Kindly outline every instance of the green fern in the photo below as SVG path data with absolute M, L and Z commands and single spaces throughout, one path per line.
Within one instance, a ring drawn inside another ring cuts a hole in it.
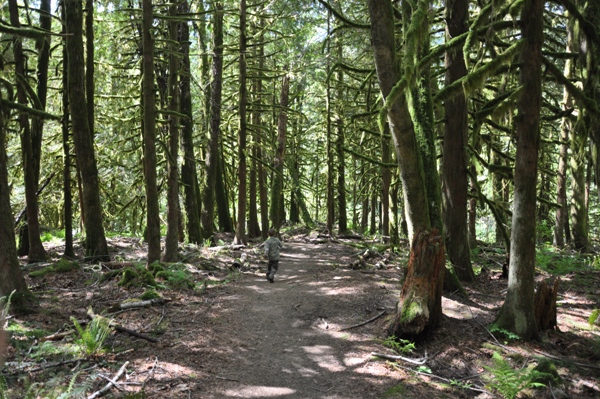
M 87 355 L 96 355 L 100 353 L 103 345 L 111 330 L 109 320 L 103 317 L 95 315 L 88 325 L 84 329 L 74 317 L 70 317 L 79 335 L 81 346 Z
M 403 339 L 399 339 L 393 335 L 388 337 L 384 340 L 382 342 L 383 345 L 399 353 L 406 354 L 412 353 L 416 347 L 414 343 L 408 340 Z
M 514 399 L 522 390 L 530 388 L 542 387 L 546 385 L 535 381 L 546 377 L 547 373 L 543 373 L 534 369 L 526 368 L 515 370 L 499 353 L 495 352 L 492 357 L 494 365 L 490 367 L 483 366 L 492 375 L 488 379 L 488 386 L 499 393 L 506 399 Z

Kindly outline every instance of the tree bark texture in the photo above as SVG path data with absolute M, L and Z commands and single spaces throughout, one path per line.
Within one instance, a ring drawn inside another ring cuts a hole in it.
M 10 201 L 10 192 L 8 182 L 7 155 L 6 150 L 6 123 L 10 116 L 10 110 L 6 109 L 0 109 L 0 243 L 0 277 L 0 296 L 8 295 L 13 291 L 20 293 L 28 293 L 28 288 L 26 282 L 22 274 L 17 254 L 15 234 L 13 224 L 14 223 Z
M 467 221 L 468 180 L 467 167 L 467 148 L 468 132 L 467 103 L 463 91 L 444 102 L 445 117 L 441 182 L 442 186 L 444 231 L 448 257 L 461 281 L 473 281 L 475 277 L 471 264 Z M 446 36 L 447 41 L 468 31 L 468 0 L 446 0 L 445 8 Z M 465 76 L 467 71 L 463 55 L 462 46 L 456 46 L 447 50 L 445 56 L 445 64 L 446 68 L 445 81 L 446 86 Z
M 48 33 L 43 40 L 36 42 L 36 48 L 39 54 L 38 58 L 37 73 L 37 95 L 43 110 L 45 110 L 47 101 L 47 95 L 48 75 L 50 52 L 51 37 Z M 32 124 L 32 151 L 34 163 L 36 186 L 39 184 L 40 173 L 42 144 L 44 122 L 43 118 L 35 117 Z M 40 3 L 40 29 L 50 32 L 52 19 L 51 12 L 51 0 L 42 0 Z
M 201 244 L 200 206 L 201 202 L 195 156 L 193 135 L 194 131 L 193 124 L 193 115 L 191 91 L 191 82 L 189 30 L 189 22 L 180 22 L 180 32 L 179 34 L 180 50 L 182 54 L 182 63 L 180 81 L 180 111 L 185 117 L 181 119 L 181 143 L 183 155 L 183 161 L 181 173 L 181 177 L 184 188 L 184 206 L 187 219 L 187 230 L 188 242 L 197 244 Z M 189 13 L 189 5 L 187 0 L 179 5 L 180 12 L 183 16 Z
M 425 181 L 413 124 L 405 97 L 401 95 L 393 104 L 389 106 L 388 117 L 402 180 L 406 216 L 409 234 L 412 242 L 412 234 L 418 230 L 429 230 L 431 226 L 429 218 L 428 207 L 422 205 L 428 203 L 424 181 Z M 396 83 L 400 80 L 400 71 L 395 49 L 395 37 L 392 5 L 389 0 L 378 1 L 368 0 L 371 19 L 371 37 L 379 83 L 383 96 L 387 97 Z
M 71 184 L 71 157 L 69 128 L 70 116 L 69 95 L 67 90 L 63 90 L 62 97 L 63 114 L 62 123 L 63 166 L 63 208 L 64 216 L 65 244 L 64 257 L 74 257 L 73 238 L 73 217 L 72 210 L 73 206 Z M 63 63 L 68 66 L 68 53 L 66 43 L 66 34 L 63 37 Z M 66 10 L 63 2 L 61 6 L 63 27 L 62 34 L 66 33 Z M 64 68 L 62 77 L 63 87 L 68 87 L 68 68 Z
M 247 143 L 247 122 L 246 118 L 247 112 L 247 82 L 246 33 L 246 0 L 240 0 L 240 10 L 239 65 L 239 121 L 238 144 L 238 195 L 237 224 L 234 241 L 234 244 L 247 244 L 246 227 L 247 193 L 247 157 L 246 153 Z
M 280 112 L 278 120 L 278 131 L 276 145 L 277 145 L 274 160 L 274 165 L 273 184 L 271 194 L 271 222 L 274 229 L 278 231 L 282 224 L 284 215 L 283 202 L 281 199 L 283 193 L 284 171 L 284 157 L 286 141 L 287 127 L 287 117 L 289 97 L 289 75 L 286 74 L 282 80 L 282 84 L 280 100 Z
M 146 196 L 146 238 L 148 242 L 148 253 L 147 260 L 148 264 L 159 261 L 161 255 L 159 206 L 158 202 L 156 140 L 156 132 L 155 117 L 156 111 L 154 81 L 154 40 L 152 35 L 153 17 L 153 7 L 152 0 L 143 0 L 142 5 L 142 89 L 142 106 L 144 169 Z
M 539 283 L 535 294 L 535 318 L 540 331 L 543 331 L 553 329 L 557 326 L 557 304 L 556 304 L 560 278 L 556 278 L 551 288 L 545 280 L 544 280 Z
M 388 335 L 419 342 L 426 338 L 438 324 L 442 315 L 442 306 L 441 301 L 445 261 L 444 243 L 443 239 L 437 230 L 415 232 L 413 240 L 405 279 L 402 288 L 398 305 L 398 313 L 388 330 Z
M 28 258 L 28 262 L 32 263 L 46 260 L 46 253 L 40 238 L 39 225 L 37 195 L 36 197 L 37 184 L 35 176 L 35 163 L 33 153 L 33 149 L 29 118 L 25 112 L 20 112 L 19 118 L 21 145 L 25 185 L 25 192 L 27 219 L 28 241 L 29 245 Z M 25 61 L 21 38 L 15 34 L 13 37 L 13 46 L 16 80 L 16 90 L 17 100 L 19 104 L 26 106 L 28 102 L 27 97 L 26 90 L 23 84 L 18 81 L 21 79 L 27 79 L 27 73 L 25 67 Z M 20 27 L 18 6 L 16 0 L 11 0 L 8 2 L 11 25 L 16 28 Z
M 95 52 L 94 37 L 94 0 L 85 0 L 86 10 L 85 26 L 86 46 L 86 62 L 85 75 L 86 93 L 89 129 L 93 138 L 95 131 L 95 77 L 94 56 Z
M 179 173 L 178 169 L 179 147 L 179 119 L 177 115 L 179 112 L 179 76 L 178 31 L 179 23 L 177 20 L 177 4 L 171 3 L 169 7 L 169 14 L 171 18 L 168 23 L 169 27 L 170 44 L 168 86 L 169 98 L 169 110 L 171 111 L 168 117 L 169 127 L 168 152 L 167 205 L 167 232 L 165 240 L 165 252 L 163 256 L 163 261 L 168 262 L 176 262 L 178 259 L 178 252 L 180 217 L 179 190 Z
M 418 341 L 426 337 L 439 322 L 441 315 L 441 297 L 445 256 L 443 240 L 435 229 L 432 230 L 428 207 L 423 205 L 428 203 L 424 173 L 414 129 L 405 97 L 401 94 L 393 104 L 385 104 L 388 108 L 387 114 L 401 174 L 405 203 L 405 208 L 411 245 L 408 273 L 400 295 L 398 311 L 389 331 L 398 337 L 406 337 Z M 400 79 L 400 70 L 396 52 L 393 12 L 391 1 L 369 0 L 368 5 L 371 21 L 371 37 L 378 80 L 383 97 L 387 98 L 393 88 Z
M 511 229 L 511 241 L 508 289 L 506 299 L 496 319 L 495 325 L 515 333 L 526 341 L 539 338 L 539 332 L 534 313 L 536 213 L 536 188 L 538 165 L 538 154 L 540 142 L 540 110 L 542 98 L 541 71 L 543 35 L 543 20 L 544 0 L 525 0 L 521 15 L 521 31 L 524 43 L 521 55 L 520 84 L 525 85 L 518 103 L 518 113 L 516 120 L 517 149 L 515 164 L 513 210 Z
M 205 157 L 205 179 L 202 192 L 202 209 L 201 213 L 202 239 L 212 239 L 214 231 L 215 187 L 218 176 L 218 159 L 221 116 L 222 83 L 223 63 L 223 7 L 221 3 L 215 3 L 213 43 L 212 78 L 210 85 L 211 90 L 209 135 Z

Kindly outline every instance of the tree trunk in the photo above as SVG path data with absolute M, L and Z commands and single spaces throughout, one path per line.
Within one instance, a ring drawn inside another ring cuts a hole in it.
M 283 192 L 283 182 L 285 145 L 287 129 L 287 113 L 289 94 L 289 75 L 283 76 L 280 101 L 280 112 L 278 120 L 278 124 L 277 145 L 274 160 L 274 165 L 273 184 L 271 194 L 271 222 L 274 229 L 278 231 L 282 224 L 283 220 L 283 201 L 281 200 Z
M 345 154 L 344 150 L 345 140 L 344 111 L 345 104 L 341 100 L 345 98 L 344 91 L 344 76 L 342 70 L 338 69 L 337 74 L 337 96 L 338 100 L 336 108 L 336 116 L 335 121 L 337 133 L 336 146 L 337 168 L 337 197 L 338 219 L 338 234 L 346 234 L 348 230 L 347 215 L 346 182 Z M 337 51 L 339 59 L 343 59 L 342 44 L 338 37 L 337 42 Z
M 196 165 L 193 134 L 194 134 L 192 101 L 191 92 L 191 82 L 189 30 L 188 21 L 180 22 L 180 34 L 179 38 L 180 48 L 182 55 L 182 72 L 180 78 L 180 111 L 185 117 L 181 119 L 181 143 L 183 155 L 183 161 L 181 173 L 181 178 L 184 189 L 184 206 L 187 219 L 187 228 L 188 242 L 197 244 L 201 244 L 200 207 L 201 203 Z M 181 15 L 187 15 L 189 12 L 189 5 L 187 0 L 181 3 L 179 7 Z
M 246 44 L 246 0 L 240 0 L 240 14 L 239 61 L 239 122 L 238 145 L 238 205 L 237 224 L 234 241 L 234 244 L 247 244 L 246 229 L 247 188 L 247 159 L 246 155 L 247 139 L 247 123 L 246 119 L 247 109 L 247 87 L 246 83 L 247 77 Z
M 223 7 L 221 3 L 216 3 L 214 20 L 212 73 L 210 115 L 209 135 L 205 157 L 205 180 L 202 192 L 202 210 L 201 214 L 202 234 L 203 239 L 212 239 L 214 232 L 215 187 L 218 177 L 218 159 L 221 116 L 222 79 L 223 67 Z
M 540 138 L 540 113 L 542 89 L 541 78 L 542 45 L 544 40 L 543 23 L 544 0 L 525 0 L 521 15 L 521 32 L 524 42 L 521 55 L 520 84 L 525 87 L 518 101 L 518 114 L 516 118 L 516 135 L 517 149 L 515 165 L 513 211 L 511 229 L 511 241 L 508 289 L 505 302 L 494 323 L 499 327 L 515 333 L 526 341 L 539 338 L 539 332 L 535 318 L 534 305 L 535 246 L 536 226 L 536 187 Z
M 27 219 L 28 241 L 29 246 L 28 257 L 28 262 L 32 263 L 46 260 L 46 253 L 41 241 L 39 229 L 38 206 L 36 194 L 37 186 L 35 175 L 35 168 L 31 133 L 29 119 L 27 113 L 21 112 L 19 116 L 21 145 L 25 185 L 25 191 Z M 17 78 L 16 89 L 17 99 L 19 104 L 26 106 L 28 101 L 26 91 L 24 85 L 19 83 L 19 79 L 26 79 L 27 76 L 21 38 L 16 35 L 13 38 L 13 45 L 16 80 Z M 19 14 L 18 7 L 16 0 L 8 1 L 11 25 L 16 28 L 20 28 Z
M 0 277 L 0 296 L 8 295 L 14 291 L 20 294 L 28 294 L 28 288 L 21 271 L 17 255 L 16 243 L 13 224 L 14 224 L 10 201 L 10 191 L 8 183 L 8 178 L 6 144 L 6 125 L 10 115 L 10 110 L 6 108 L 0 109 L 0 241 L 2 244 L 0 247 Z
M 468 182 L 467 167 L 467 139 L 468 135 L 467 104 L 465 94 L 461 91 L 458 95 L 445 101 L 444 105 L 445 115 L 442 167 L 442 174 L 443 216 L 446 246 L 448 257 L 455 270 L 458 277 L 461 281 L 473 281 L 475 277 L 471 262 L 468 236 L 467 215 Z M 468 0 L 446 0 L 445 8 L 446 36 L 447 41 L 468 31 Z M 463 55 L 462 46 L 456 46 L 446 51 L 445 58 L 445 64 L 446 70 L 445 81 L 446 87 L 466 75 L 467 71 Z
M 154 40 L 152 34 L 152 29 L 154 20 L 152 0 L 143 0 L 142 7 L 142 49 L 143 53 L 142 66 L 142 97 L 143 111 L 142 116 L 145 187 L 146 191 L 146 209 L 147 215 L 146 238 L 148 242 L 148 264 L 159 261 L 161 255 L 159 206 L 158 202 L 156 140 L 155 110 L 154 67 Z
M 441 297 L 445 259 L 443 240 L 436 231 L 432 230 L 428 207 L 422 205 L 429 204 L 426 189 L 426 183 L 416 138 L 406 99 L 402 93 L 395 100 L 385 104 L 402 180 L 405 203 L 405 211 L 411 243 L 411 251 L 407 279 L 400 294 L 398 311 L 389 330 L 399 338 L 407 338 L 418 341 L 426 337 L 439 322 L 441 315 Z M 396 48 L 394 29 L 393 9 L 390 1 L 369 0 L 368 4 L 371 22 L 371 40 L 380 89 L 387 102 L 392 89 L 401 79 L 399 65 L 395 50 Z M 411 26 L 417 24 L 418 20 L 412 20 Z
M 179 125 L 179 118 L 176 116 L 179 112 L 179 87 L 178 76 L 179 78 L 178 29 L 179 23 L 177 20 L 177 4 L 170 2 L 169 11 L 169 15 L 171 18 L 168 22 L 169 28 L 170 44 L 168 86 L 169 97 L 170 101 L 169 106 L 170 113 L 168 117 L 169 139 L 167 152 L 168 157 L 167 200 L 167 232 L 165 240 L 165 251 L 162 260 L 166 262 L 176 262 L 178 258 L 179 226 L 180 209 L 179 200 L 179 175 L 178 171 Z
M 382 237 L 390 237 L 390 189 L 392 172 L 389 166 L 388 166 L 391 162 L 390 133 L 388 124 L 385 124 L 381 137 L 381 141 L 382 163 L 384 164 L 381 168 L 382 192 Z
M 420 231 L 413 234 L 409 261 L 398 304 L 398 312 L 388 330 L 388 335 L 406 339 L 416 342 L 420 342 L 429 335 L 438 324 L 442 315 L 442 308 L 441 304 L 443 271 L 445 267 L 445 257 L 443 237 L 434 229 L 429 231 Z
M 45 40 L 36 41 L 36 48 L 39 54 L 37 69 L 37 95 L 43 110 L 45 110 L 47 101 L 47 88 L 50 50 L 51 36 L 46 34 Z M 43 131 L 44 127 L 44 120 L 39 117 L 34 117 L 32 123 L 32 150 L 35 173 L 36 186 L 39 185 Z M 51 0 L 42 0 L 40 3 L 40 28 L 46 31 L 51 31 L 51 23 L 52 19 L 51 12 Z
M 86 38 L 86 70 L 85 74 L 87 109 L 89 128 L 92 138 L 95 133 L 95 78 L 94 55 L 94 0 L 85 0 L 86 10 L 85 26 L 86 30 L 85 34 Z
M 557 305 L 556 303 L 560 278 L 555 278 L 552 288 L 548 286 L 548 284 L 544 279 L 538 286 L 536 290 L 534 303 L 536 321 L 540 331 L 543 331 L 553 329 L 557 326 Z
M 69 127 L 70 115 L 69 96 L 67 90 L 63 90 L 62 95 L 63 116 L 61 125 L 62 127 L 63 158 L 63 188 L 65 243 L 64 257 L 75 257 L 73 245 L 73 220 L 72 209 L 73 205 L 72 201 L 71 180 L 71 161 L 70 146 Z M 66 43 L 67 38 L 66 34 L 66 12 L 64 2 L 61 5 L 63 27 L 62 31 L 63 35 L 63 65 L 68 65 L 68 55 Z M 68 68 L 64 68 L 62 82 L 64 88 L 68 87 Z

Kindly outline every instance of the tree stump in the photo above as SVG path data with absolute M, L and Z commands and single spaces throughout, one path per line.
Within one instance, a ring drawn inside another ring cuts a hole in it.
M 410 340 L 414 342 L 422 342 L 438 324 L 442 314 L 441 300 L 445 263 L 445 253 L 443 239 L 436 229 L 428 231 L 417 232 L 413 238 L 406 276 L 400 295 L 397 314 L 388 329 L 388 335 Z
M 542 331 L 553 329 L 557 326 L 557 312 L 556 301 L 560 278 L 556 278 L 551 288 L 546 281 L 542 281 L 538 286 L 535 295 L 534 303 L 535 315 L 539 330 Z

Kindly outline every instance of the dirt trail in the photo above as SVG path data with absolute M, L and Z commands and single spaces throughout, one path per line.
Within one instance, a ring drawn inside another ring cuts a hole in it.
M 398 374 L 390 371 L 382 362 L 370 362 L 370 352 L 382 348 L 374 341 L 377 323 L 346 331 L 337 330 L 369 319 L 388 306 L 394 306 L 391 294 L 371 276 L 331 266 L 349 262 L 350 249 L 338 246 L 286 243 L 275 283 L 270 284 L 263 274 L 246 275 L 227 289 L 228 294 L 222 297 L 215 327 L 220 331 L 220 339 L 213 341 L 208 363 L 202 368 L 214 378 L 204 379 L 190 395 L 194 398 L 310 398 L 331 399 L 354 398 L 378 398 L 387 388 L 397 383 Z

